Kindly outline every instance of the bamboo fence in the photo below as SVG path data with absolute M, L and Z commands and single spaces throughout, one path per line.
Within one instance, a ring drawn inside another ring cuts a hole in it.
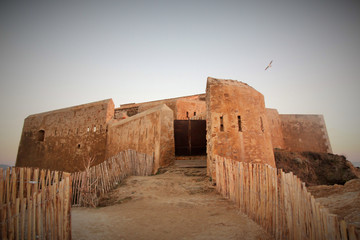
M 72 173 L 72 206 L 80 206 L 95 207 L 98 205 L 100 197 L 114 188 L 124 179 L 128 176 L 134 175 L 147 176 L 153 173 L 154 160 L 153 156 L 139 153 L 133 150 L 126 150 L 112 157 L 106 161 L 98 165 L 86 169 L 85 171 L 81 172 Z
M 354 226 L 348 224 L 336 215 L 332 214 L 325 208 L 321 206 L 307 190 L 304 183 L 296 176 L 291 172 L 286 174 L 280 169 L 273 168 L 267 165 L 261 164 L 250 164 L 231 160 L 216 156 L 216 185 L 217 191 L 227 198 L 236 203 L 240 210 L 264 228 L 277 239 L 291 239 L 298 240 L 302 239 L 327 240 L 335 239 L 344 240 L 353 240 L 360 239 L 355 230 Z
M 70 174 L 54 171 L 34 169 L 35 168 L 17 168 L 13 167 L 6 170 L 0 169 L 0 225 L 1 231 L 0 233 L 1 239 L 71 239 L 71 185 Z

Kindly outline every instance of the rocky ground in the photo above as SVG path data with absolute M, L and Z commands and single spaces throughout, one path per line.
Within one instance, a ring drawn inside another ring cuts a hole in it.
M 344 219 L 349 224 L 354 224 L 360 236 L 360 172 L 359 168 L 354 167 L 351 162 L 347 161 L 344 156 L 324 153 L 304 152 L 290 152 L 283 150 L 275 150 L 275 157 L 277 168 L 281 168 L 286 172 L 292 171 L 297 176 L 304 182 L 306 183 L 308 191 L 325 207 L 329 209 L 330 212 L 335 214 Z
M 335 214 L 342 218 L 349 224 L 355 225 L 357 231 L 360 237 L 360 179 L 354 179 L 345 183 L 345 185 L 321 185 L 308 187 L 308 191 L 324 206 L 329 209 L 330 212 Z
M 327 153 L 303 152 L 290 152 L 285 150 L 275 149 L 274 153 L 277 168 L 281 168 L 286 172 L 292 172 L 302 180 L 307 186 L 324 185 L 344 184 L 348 181 L 360 177 L 360 172 L 359 168 L 354 167 L 351 162 L 346 160 L 344 156 Z
M 113 191 L 101 201 L 101 207 L 93 209 L 89 208 L 72 208 L 72 239 L 245 239 L 273 239 L 262 228 L 238 210 L 234 205 L 217 194 L 206 176 L 206 168 L 184 168 L 170 167 L 158 175 L 146 177 L 133 176 L 128 178 L 122 185 Z

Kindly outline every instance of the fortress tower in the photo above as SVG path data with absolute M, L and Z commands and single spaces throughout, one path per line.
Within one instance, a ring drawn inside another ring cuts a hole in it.
M 271 134 L 268 123 L 263 95 L 251 87 L 244 83 L 232 80 L 222 80 L 209 77 L 207 81 L 206 99 L 207 109 L 207 157 L 208 175 L 215 179 L 214 156 L 217 155 L 233 159 L 233 160 L 251 163 L 261 163 L 268 164 L 275 167 L 275 163 L 271 138 Z

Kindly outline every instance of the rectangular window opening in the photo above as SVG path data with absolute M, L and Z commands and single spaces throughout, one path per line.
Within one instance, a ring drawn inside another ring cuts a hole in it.
M 38 133 L 38 141 L 43 142 L 45 137 L 45 130 L 39 130 Z

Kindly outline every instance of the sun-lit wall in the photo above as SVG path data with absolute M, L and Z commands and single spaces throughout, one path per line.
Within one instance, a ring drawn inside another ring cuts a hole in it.
M 270 130 L 267 119 L 263 95 L 251 87 L 244 83 L 232 80 L 224 80 L 208 78 L 206 95 L 207 111 L 207 157 L 208 175 L 215 179 L 214 155 L 216 155 L 233 159 L 237 161 L 257 163 L 265 163 L 275 167 L 274 155 L 271 140 Z

